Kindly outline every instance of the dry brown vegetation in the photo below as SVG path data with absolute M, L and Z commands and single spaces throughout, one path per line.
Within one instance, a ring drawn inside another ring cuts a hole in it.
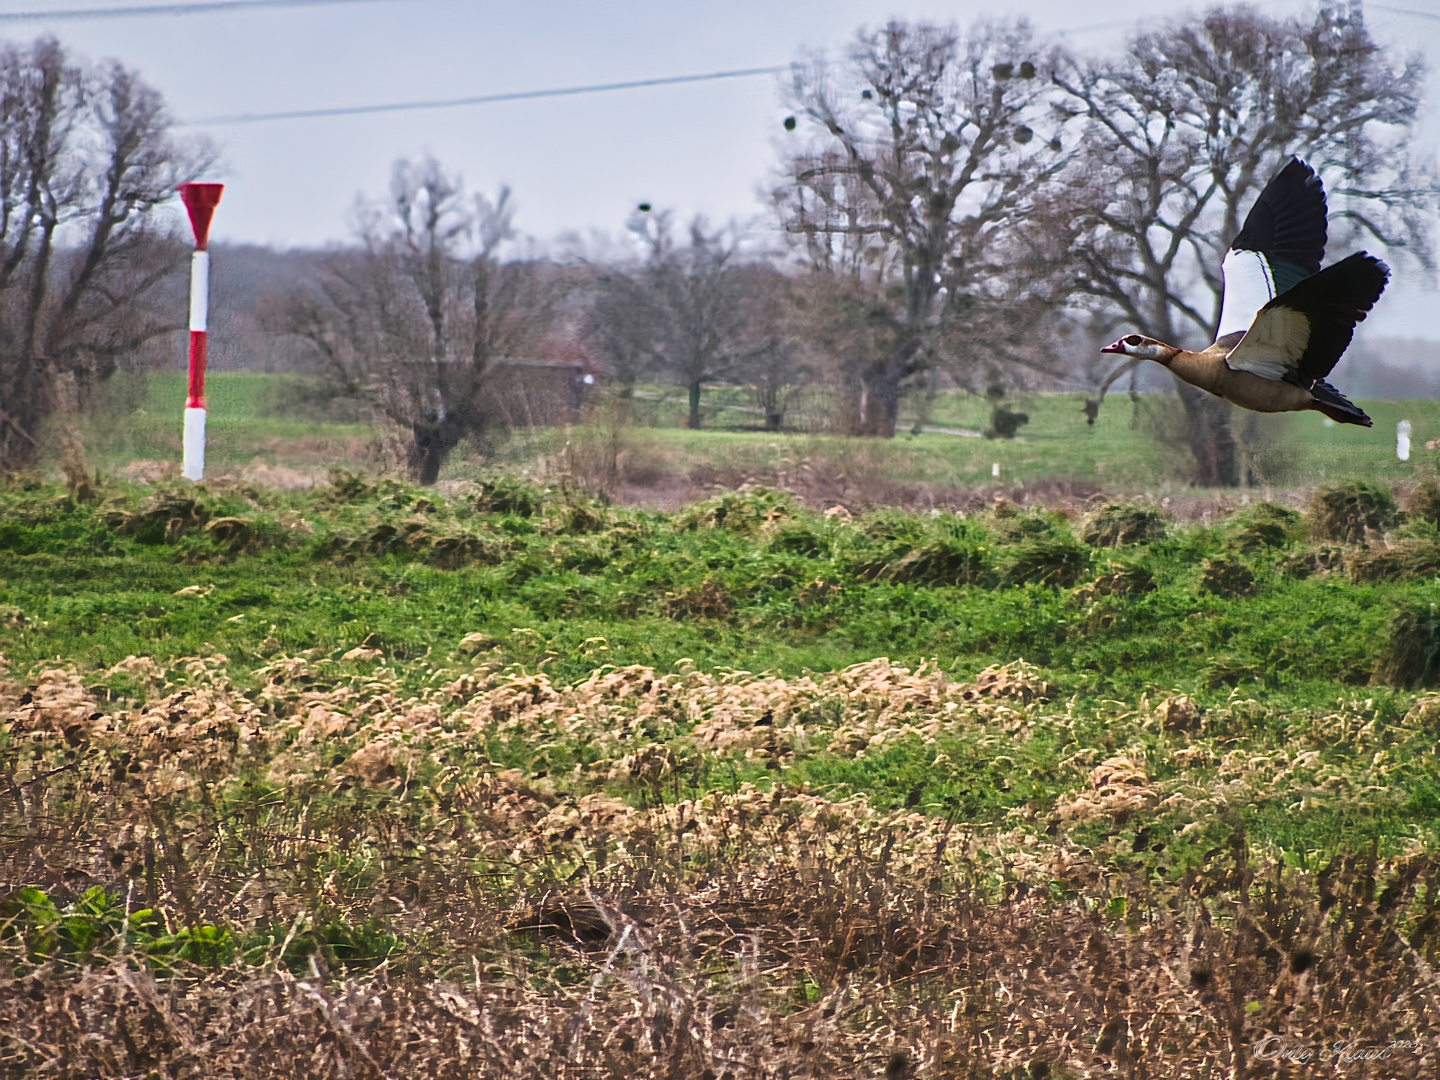
M 1354 1063 L 1348 1075 L 1423 1076 L 1436 1070 L 1440 863 L 1420 848 L 1400 858 L 1339 858 L 1303 871 L 1251 846 L 1242 827 L 1176 879 L 1124 861 L 1185 823 L 1226 818 L 1226 806 L 1331 783 L 1305 746 L 1259 753 L 1236 744 L 1252 702 L 1202 714 L 1187 697 L 1142 704 L 1114 720 L 1164 732 L 1164 763 L 1136 745 L 1081 749 L 1066 760 L 1058 798 L 977 823 L 944 806 L 879 810 L 863 797 L 829 798 L 804 786 L 734 780 L 735 766 L 768 767 L 820 748 L 859 760 L 909 739 L 934 747 L 959 731 L 1005 748 L 1078 721 L 1025 664 L 989 670 L 971 684 L 879 660 L 813 679 L 603 668 L 574 688 L 554 687 L 544 675 L 476 667 L 406 698 L 375 650 L 354 651 L 369 675 L 311 656 L 280 658 L 258 672 L 264 689 L 242 696 L 214 657 L 161 668 L 137 659 L 103 675 L 129 677 L 136 697 L 113 701 L 68 669 L 3 691 L 4 932 L 0 942 L 0 1072 L 15 1076 L 838 1077 L 1295 1076 L 1253 1049 L 1271 1034 L 1312 1052 L 1340 1041 L 1390 1051 L 1381 1071 Z M 1315 722 L 1314 739 L 1365 750 L 1382 737 L 1359 703 Z M 1424 738 L 1436 703 L 1423 699 L 1400 732 Z M 16 887 L 42 890 L 60 914 L 49 923 Z M 506 765 L 509 746 L 546 751 L 523 769 Z

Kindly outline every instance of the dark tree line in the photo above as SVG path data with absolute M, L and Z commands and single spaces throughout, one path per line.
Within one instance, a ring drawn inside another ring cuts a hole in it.
M 562 356 L 605 379 L 622 402 L 641 384 L 671 383 L 685 393 L 689 426 L 703 424 L 706 386 L 745 385 L 766 428 L 781 428 L 798 392 L 823 384 L 835 428 L 862 436 L 893 436 L 903 395 L 949 380 L 1003 402 L 1004 386 L 1037 378 L 1087 390 L 1090 419 L 1126 370 L 1091 354 L 1089 337 L 1123 323 L 1153 336 L 1196 346 L 1210 341 L 1220 310 L 1220 260 L 1259 190 L 1290 154 L 1302 155 L 1322 173 L 1330 193 L 1332 259 L 1363 240 L 1429 267 L 1436 176 L 1409 154 L 1425 66 L 1377 45 L 1353 5 L 1298 16 L 1272 17 L 1249 7 L 1220 8 L 1136 33 L 1112 58 L 1081 57 L 1050 43 L 1024 22 L 982 22 L 969 31 L 901 21 L 861 33 L 842 57 L 795 63 L 787 86 L 791 106 L 771 202 L 784 250 L 758 250 L 762 230 L 675 221 L 670 212 L 643 204 L 628 221 L 629 253 L 590 260 L 533 258 L 514 240 L 510 196 L 473 197 L 434 160 L 397 163 L 388 197 L 357 205 L 354 244 L 314 258 L 303 285 L 269 306 L 269 325 L 300 346 L 333 386 L 406 431 L 413 478 L 432 483 L 455 446 L 502 426 L 497 371 Z M 8 468 L 33 460 L 45 416 L 183 313 L 157 311 L 152 299 L 184 264 L 153 213 L 205 160 L 170 137 L 160 98 L 123 67 L 75 65 L 52 40 L 0 54 L 0 459 Z M 1224 487 L 1240 480 L 1229 405 L 1180 385 L 1196 482 Z

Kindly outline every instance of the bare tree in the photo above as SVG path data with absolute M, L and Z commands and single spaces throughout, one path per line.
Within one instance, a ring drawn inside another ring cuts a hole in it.
M 633 396 L 636 383 L 654 373 L 653 327 L 654 315 L 642 275 L 622 263 L 594 266 L 588 285 L 589 300 L 583 320 L 582 335 L 603 366 L 620 400 L 628 402 Z
M 1135 35 L 1117 59 L 1099 62 L 1072 60 L 1059 66 L 1054 83 L 1067 95 L 1062 107 L 1086 125 L 1065 193 L 1049 210 L 1050 225 L 1070 244 L 1078 291 L 1141 332 L 1168 341 L 1211 342 L 1218 323 L 1222 288 L 1220 261 L 1256 195 L 1289 155 L 1300 154 L 1323 175 L 1331 196 L 1332 246 L 1362 235 L 1430 262 L 1428 211 L 1435 193 L 1434 179 L 1417 166 L 1405 149 L 1422 93 L 1423 64 L 1416 56 L 1399 63 L 1369 36 L 1357 4 L 1305 16 L 1273 18 L 1248 7 L 1222 9 Z M 1233 486 L 1240 480 L 1229 404 L 1179 383 L 1199 484 Z M 1103 372 L 1091 400 L 1095 409 L 1119 371 Z
M 627 296 L 635 305 L 622 322 L 615 324 L 612 333 L 627 334 L 629 341 L 641 351 L 635 356 L 635 365 L 684 386 L 688 398 L 687 427 L 700 429 L 703 385 L 737 377 L 744 365 L 772 343 L 757 336 L 753 313 L 753 277 L 738 257 L 739 234 L 734 225 L 712 229 L 702 216 L 694 218 L 686 231 L 686 243 L 675 242 L 669 212 L 640 209 L 633 215 L 627 227 L 647 245 L 647 260 L 633 276 Z
M 361 247 L 332 256 L 312 286 L 301 291 L 285 306 L 281 327 L 314 347 L 330 380 L 340 391 L 363 398 L 410 432 L 409 469 L 416 482 L 433 485 L 448 455 L 463 439 L 483 433 L 498 421 L 489 398 L 496 365 L 541 347 L 549 328 L 549 297 L 543 268 L 532 262 L 500 260 L 499 249 L 512 235 L 512 206 L 506 189 L 493 201 L 481 195 L 467 199 L 461 183 L 428 158 L 415 164 L 401 159 L 394 167 L 389 198 L 382 203 L 360 202 L 356 217 Z
M 1060 168 L 1064 158 L 1055 120 L 1047 111 L 1048 67 L 1026 23 L 981 23 L 963 38 L 952 28 L 892 22 L 879 31 L 861 33 L 842 69 L 819 62 L 794 67 L 792 99 L 816 137 L 790 159 L 774 198 L 781 222 L 815 271 L 851 279 L 856 308 L 852 320 L 873 329 L 854 338 L 874 351 L 852 354 L 850 365 L 857 386 L 856 429 L 861 434 L 893 436 L 904 381 L 941 361 L 964 368 L 986 344 L 988 319 L 1015 297 L 1022 277 L 1010 231 L 1024 216 L 1036 193 Z M 956 351 L 956 340 L 967 339 L 970 347 Z
M 120 359 L 150 339 L 180 326 L 179 312 L 158 309 L 158 286 L 183 266 L 180 247 L 154 210 L 174 197 L 177 184 L 198 175 L 210 162 L 204 144 L 175 141 L 161 95 L 120 64 L 87 65 L 71 59 L 56 40 L 43 37 L 27 47 L 0 45 L 0 464 L 10 469 L 30 464 L 37 456 L 41 423 L 60 405 L 68 418 L 62 432 L 62 462 L 73 487 L 83 482 L 84 458 L 73 416 L 82 380 L 107 378 Z
M 814 371 L 808 363 L 799 343 L 793 338 L 772 332 L 741 366 L 739 376 L 749 389 L 753 405 L 763 415 L 765 430 L 778 431 L 784 428 L 786 413 L 814 376 Z

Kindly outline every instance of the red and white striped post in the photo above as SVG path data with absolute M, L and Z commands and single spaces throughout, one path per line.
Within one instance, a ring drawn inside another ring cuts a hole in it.
M 205 367 L 209 289 L 209 258 L 207 246 L 210 223 L 224 186 L 212 183 L 185 183 L 178 188 L 189 217 L 197 246 L 192 256 L 189 310 L 189 358 L 188 391 L 184 419 L 182 476 L 196 482 L 203 478 L 205 438 L 204 371 Z

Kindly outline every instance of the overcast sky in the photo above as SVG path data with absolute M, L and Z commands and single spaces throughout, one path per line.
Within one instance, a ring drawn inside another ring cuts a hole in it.
M 1060 33 L 1073 49 L 1116 50 L 1135 21 L 1180 14 L 1202 6 L 1166 0 L 1110 0 L 1104 5 L 1048 0 L 989 5 L 962 0 L 904 0 L 881 7 L 872 0 L 503 0 L 364 0 L 323 6 L 259 7 L 201 14 L 0 22 L 0 33 L 22 40 L 48 30 L 85 56 L 119 58 L 161 89 L 178 120 L 272 111 L 451 98 L 787 64 L 808 48 L 838 52 L 861 25 L 875 25 L 891 15 L 967 24 L 980 15 L 1027 15 L 1041 32 Z M 475 189 L 513 188 L 520 230 L 546 240 L 568 231 L 617 230 L 636 202 L 764 223 L 760 194 L 770 183 L 786 113 L 776 77 L 762 77 L 438 110 L 199 127 L 221 147 L 226 192 L 211 234 L 218 240 L 308 247 L 345 240 L 356 194 L 382 195 L 395 158 L 431 153 Z M 1440 58 L 1440 0 L 1400 0 L 1392 7 L 1366 5 L 1367 21 L 1382 40 Z M 1440 321 L 1430 318 L 1440 295 L 1407 269 L 1365 329 L 1371 332 L 1440 338 Z M 121 0 L 0 0 L 0 15 L 24 11 L 126 6 Z M 1440 81 L 1432 77 L 1421 147 L 1430 155 L 1439 141 Z M 1282 0 L 1257 6 L 1286 14 L 1314 6 Z

